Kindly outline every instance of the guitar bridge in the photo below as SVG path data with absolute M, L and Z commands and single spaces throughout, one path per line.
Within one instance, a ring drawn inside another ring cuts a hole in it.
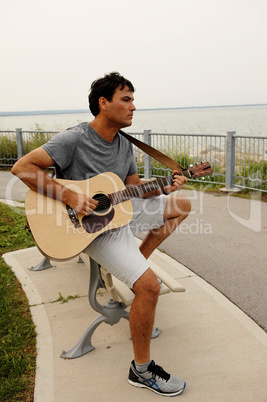
M 75 228 L 77 228 L 81 227 L 81 225 L 78 219 L 78 216 L 76 211 L 72 209 L 69 205 L 66 204 L 66 207 L 69 217 Z

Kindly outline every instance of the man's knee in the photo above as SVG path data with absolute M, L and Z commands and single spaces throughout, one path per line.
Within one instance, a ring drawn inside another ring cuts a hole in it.
M 191 203 L 189 199 L 185 196 L 183 196 L 176 194 L 174 194 L 170 196 L 169 195 L 168 200 L 164 214 L 164 219 L 168 219 L 177 217 L 182 216 L 184 220 L 189 214 L 191 210 Z
M 160 290 L 160 285 L 158 280 L 156 276 L 153 271 L 149 268 L 135 283 L 133 287 L 133 290 L 136 296 L 143 296 L 143 297 L 152 299 L 157 300 Z
M 183 196 L 182 196 L 179 202 L 179 207 L 181 211 L 181 214 L 187 217 L 191 211 L 191 202 L 187 197 Z

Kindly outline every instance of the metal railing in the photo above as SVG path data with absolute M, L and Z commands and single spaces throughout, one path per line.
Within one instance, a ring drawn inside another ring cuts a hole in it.
M 235 136 L 233 140 L 235 144 L 235 151 L 234 155 L 235 159 L 234 166 L 234 185 L 240 188 L 255 190 L 256 189 L 267 193 L 267 137 L 247 137 Z
M 214 171 L 213 175 L 202 179 L 189 179 L 193 181 L 200 181 L 204 183 L 214 183 L 224 185 L 226 190 L 229 191 L 239 188 L 267 192 L 267 137 L 243 136 L 236 135 L 236 132 L 228 132 L 224 135 L 184 134 L 172 134 L 152 133 L 149 129 L 141 133 L 129 133 L 133 136 L 158 149 L 185 167 L 203 161 L 209 161 Z M 24 131 L 20 128 L 15 131 L 0 131 L 0 166 L 13 166 L 17 159 L 25 154 L 47 142 L 57 132 L 31 131 Z M 168 175 L 171 171 L 134 146 L 134 149 L 139 175 L 147 179 L 154 177 L 160 177 Z

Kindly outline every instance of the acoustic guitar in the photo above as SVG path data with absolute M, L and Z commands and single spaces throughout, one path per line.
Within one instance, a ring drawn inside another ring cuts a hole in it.
M 78 255 L 98 236 L 102 233 L 125 226 L 131 221 L 133 214 L 131 199 L 145 194 L 173 183 L 173 175 L 149 181 L 137 186 L 125 188 L 124 184 L 118 176 L 110 172 L 106 172 L 98 175 L 90 179 L 78 181 L 59 179 L 53 179 L 67 188 L 80 193 L 86 194 L 98 201 L 96 209 L 89 216 L 84 216 L 78 213 L 69 206 L 61 202 L 38 193 L 32 190 L 28 191 L 25 201 L 25 209 L 28 222 L 35 241 L 40 251 L 48 258 L 54 260 L 68 260 Z M 212 174 L 213 172 L 208 162 L 202 162 L 202 163 L 181 171 L 178 175 L 183 175 L 189 178 L 195 178 Z

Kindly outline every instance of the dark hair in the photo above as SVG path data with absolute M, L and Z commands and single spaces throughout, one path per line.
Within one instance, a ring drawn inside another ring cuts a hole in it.
M 119 86 L 122 91 L 127 85 L 130 91 L 134 92 L 134 88 L 131 82 L 123 77 L 117 72 L 113 72 L 108 74 L 107 74 L 102 78 L 97 79 L 92 83 L 90 92 L 88 98 L 89 104 L 89 108 L 91 112 L 94 116 L 98 115 L 100 111 L 99 106 L 99 98 L 103 96 L 110 102 L 111 101 L 115 91 Z

